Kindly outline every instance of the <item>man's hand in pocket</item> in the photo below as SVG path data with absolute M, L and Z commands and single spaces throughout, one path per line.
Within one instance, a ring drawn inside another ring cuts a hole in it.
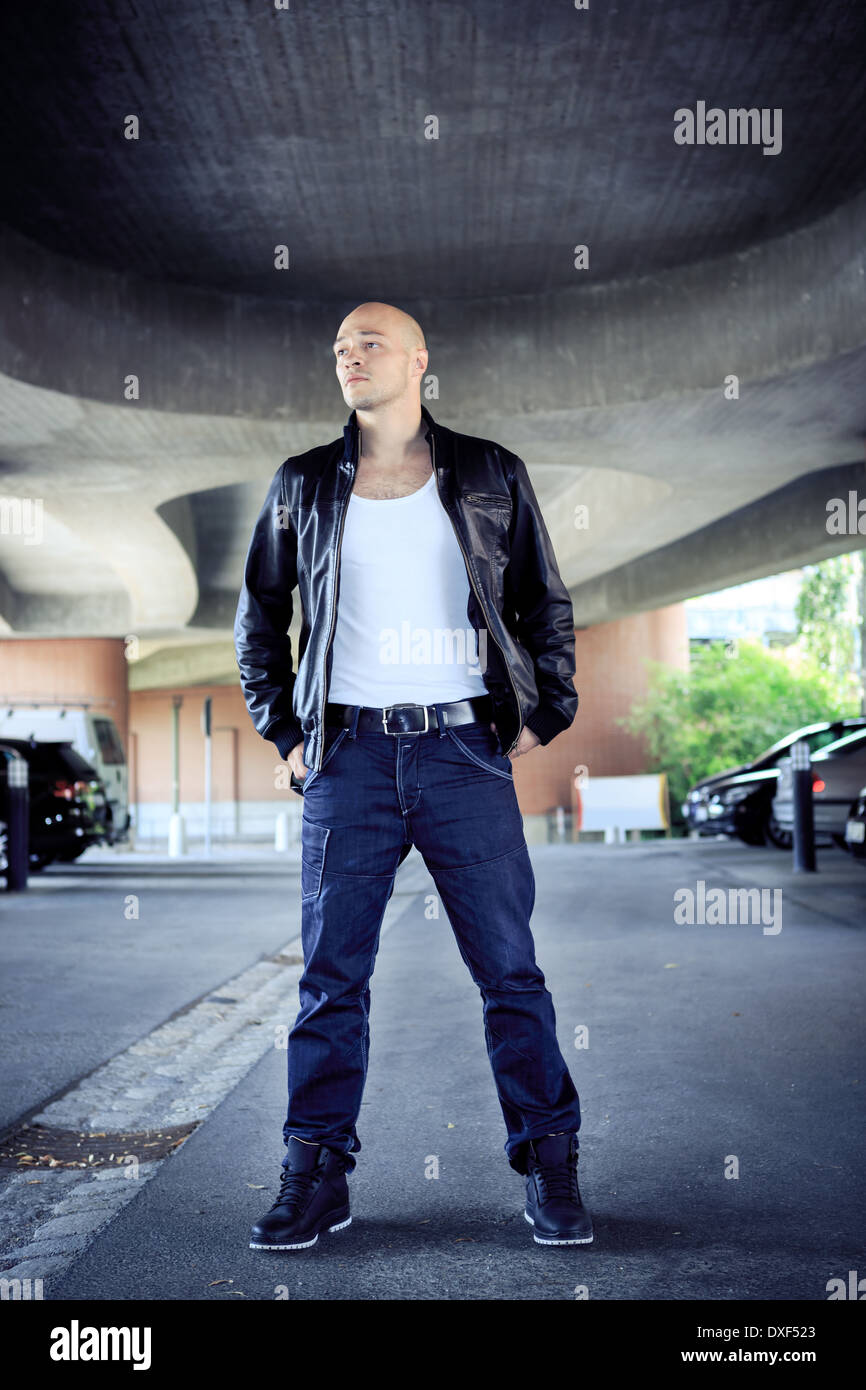
M 540 744 L 540 740 L 536 734 L 525 725 L 521 731 L 518 742 L 508 755 L 511 759 L 526 753 Z M 491 722 L 490 728 L 496 731 L 496 727 L 495 723 Z
M 304 741 L 302 740 L 292 748 L 286 760 L 295 776 L 300 783 L 304 781 L 309 770 L 306 766 L 303 760 L 303 755 Z

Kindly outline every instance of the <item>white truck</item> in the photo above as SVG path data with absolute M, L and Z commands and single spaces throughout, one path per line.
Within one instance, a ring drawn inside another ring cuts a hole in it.
M 6 704 L 0 708 L 0 744 L 4 737 L 34 740 L 38 742 L 70 742 L 74 748 L 94 769 L 103 783 L 111 813 L 110 843 L 116 843 L 127 838 L 130 823 L 128 769 L 122 743 L 115 722 L 104 713 L 94 711 L 87 705 L 72 703 L 62 704 L 35 703 L 31 704 Z

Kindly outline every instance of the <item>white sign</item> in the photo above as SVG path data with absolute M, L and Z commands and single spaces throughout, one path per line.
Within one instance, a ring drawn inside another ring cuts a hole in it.
M 667 779 L 664 773 L 657 774 L 610 777 L 587 776 L 580 788 L 575 788 L 576 829 L 587 831 L 614 831 L 670 829 L 669 805 Z

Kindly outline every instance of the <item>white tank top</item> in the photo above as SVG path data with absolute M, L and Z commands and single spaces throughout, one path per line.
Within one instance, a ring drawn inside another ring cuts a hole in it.
M 486 694 L 478 660 L 477 637 L 467 615 L 469 583 L 462 553 L 451 522 L 440 502 L 433 473 L 424 486 L 407 496 L 393 499 L 367 499 L 351 493 L 341 542 L 338 611 L 332 646 L 332 670 L 328 691 L 329 701 L 378 707 L 406 701 L 426 705 Z

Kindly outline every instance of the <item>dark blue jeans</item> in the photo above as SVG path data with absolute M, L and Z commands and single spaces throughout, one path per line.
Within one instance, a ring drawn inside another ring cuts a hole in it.
M 525 1174 L 528 1139 L 580 1128 L 579 1099 L 557 1041 L 553 1002 L 536 959 L 530 921 L 535 899 L 535 881 L 514 788 L 511 766 L 487 720 L 416 734 L 357 731 L 357 706 L 351 726 L 327 729 L 322 769 L 308 772 L 304 784 L 301 885 L 304 968 L 299 987 L 301 1009 L 288 1039 L 288 1111 L 283 1133 L 286 1145 L 292 1135 L 353 1155 L 362 1148 L 355 1129 L 368 1067 L 370 990 L 381 925 L 400 862 L 415 844 L 427 865 L 447 913 L 459 951 L 482 995 L 486 1045 L 507 1131 L 505 1150 L 512 1168 Z

